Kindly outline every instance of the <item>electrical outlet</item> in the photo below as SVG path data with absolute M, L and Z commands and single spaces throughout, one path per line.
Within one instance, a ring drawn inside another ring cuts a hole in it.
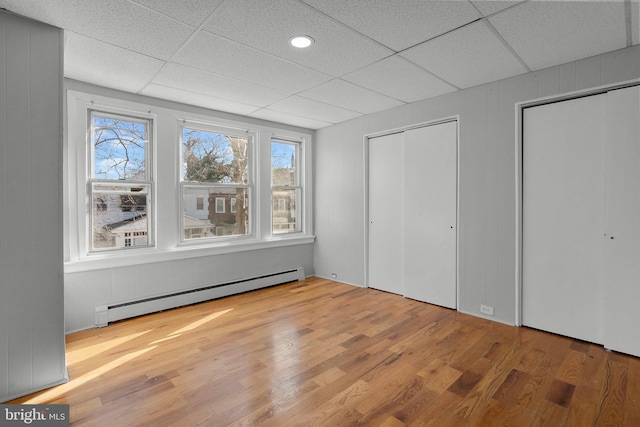
M 480 309 L 481 313 L 483 313 L 492 316 L 494 315 L 494 307 L 489 306 L 482 304 L 481 303 Z

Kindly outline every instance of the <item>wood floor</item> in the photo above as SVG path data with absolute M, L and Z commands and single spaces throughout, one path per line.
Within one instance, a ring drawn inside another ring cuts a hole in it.
M 66 342 L 71 382 L 12 402 L 70 404 L 70 417 L 73 426 L 311 426 L 467 426 L 564 426 L 640 426 L 640 359 L 606 351 L 602 347 L 526 328 L 516 328 L 371 289 L 364 289 L 316 278 L 142 317 L 69 335 Z

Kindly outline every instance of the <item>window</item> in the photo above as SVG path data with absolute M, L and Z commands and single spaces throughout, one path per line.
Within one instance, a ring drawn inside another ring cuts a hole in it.
M 138 231 L 134 232 L 124 232 L 124 246 L 126 247 L 137 246 L 141 246 L 146 245 L 146 240 L 147 233 L 144 231 Z
M 122 195 L 120 198 L 120 207 L 123 212 L 142 212 L 146 211 L 147 199 L 146 195 L 129 194 L 127 195 Z M 135 188 L 131 188 L 132 191 L 138 192 L 144 190 L 140 186 Z
M 202 197 L 208 200 L 209 209 L 206 218 L 199 218 L 200 229 L 208 229 L 207 233 L 192 233 L 187 225 L 187 210 L 184 211 L 183 230 L 183 241 L 208 237 L 234 237 L 250 235 L 252 213 L 250 203 L 253 184 L 251 173 L 251 151 L 253 135 L 244 132 L 240 134 L 228 129 L 221 129 L 205 126 L 185 126 L 181 127 L 182 179 L 181 184 L 184 209 L 190 205 L 192 199 Z
M 178 104 L 133 96 L 122 99 L 79 91 L 67 88 L 67 127 L 64 169 L 66 178 L 63 196 L 67 211 L 64 243 L 65 271 L 87 271 L 93 269 L 186 258 L 312 243 L 313 220 L 312 197 L 312 134 L 282 129 L 260 121 L 244 122 L 242 117 L 217 117 L 214 111 L 196 107 L 185 110 Z
M 96 210 L 99 211 L 106 211 L 107 209 L 107 205 L 105 201 L 100 198 L 97 198 L 96 201 Z
M 275 198 L 274 201 L 274 210 L 276 211 L 283 212 L 287 210 L 286 204 L 286 200 L 282 198 Z
M 152 193 L 150 140 L 151 120 L 96 111 L 90 111 L 90 130 L 89 146 L 91 171 L 88 188 L 92 209 L 90 213 L 91 251 L 99 251 L 138 246 L 152 246 L 150 238 L 150 198 Z
M 272 214 L 272 234 L 280 234 L 302 231 L 301 216 L 299 210 L 302 193 L 299 174 L 300 143 L 278 140 L 271 140 L 271 180 Z
M 225 199 L 220 197 L 216 197 L 215 200 L 215 213 L 225 213 Z

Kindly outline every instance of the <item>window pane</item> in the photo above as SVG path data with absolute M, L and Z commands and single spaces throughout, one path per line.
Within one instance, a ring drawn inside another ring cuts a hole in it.
M 93 177 L 101 179 L 126 180 L 132 179 L 139 180 L 146 180 L 146 172 L 147 122 L 139 122 L 127 119 L 93 114 L 92 119 L 93 171 Z
M 184 218 L 184 240 L 221 236 L 234 236 L 245 235 L 249 233 L 248 203 L 250 191 L 246 188 L 195 186 L 191 187 L 185 186 L 183 190 Z M 195 207 L 200 196 L 204 199 L 205 209 L 199 211 L 190 207 Z
M 299 189 L 275 189 L 272 191 L 273 205 L 273 212 L 272 216 L 273 220 L 273 228 L 272 232 L 275 234 L 292 232 L 300 230 L 299 224 L 296 217 L 296 207 L 299 196 Z
M 244 138 L 226 135 L 210 131 L 194 129 L 183 127 L 182 132 L 183 180 L 191 182 L 231 183 L 248 184 L 248 138 Z
M 149 245 L 149 226 L 147 216 L 148 194 L 146 188 L 136 187 L 97 185 L 92 186 L 92 249 L 98 249 L 119 248 Z
M 215 209 L 216 213 L 225 213 L 225 206 L 226 202 L 225 198 L 221 197 L 216 197 L 215 200 Z
M 271 176 L 273 186 L 292 186 L 296 185 L 296 144 L 292 143 L 277 142 L 273 141 L 271 144 L 271 167 L 272 171 Z

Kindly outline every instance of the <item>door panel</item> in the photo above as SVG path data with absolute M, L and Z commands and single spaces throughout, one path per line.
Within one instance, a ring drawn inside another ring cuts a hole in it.
M 524 325 L 596 343 L 603 343 L 603 309 L 604 207 L 604 149 L 606 96 L 604 94 L 524 109 L 523 118 L 523 251 L 522 321 Z
M 405 232 L 404 245 L 405 295 L 411 298 L 451 308 L 456 308 L 456 281 L 457 181 L 457 125 L 455 121 L 441 124 L 405 131 L 405 199 L 404 218 Z
M 403 295 L 404 291 L 403 231 L 404 227 L 402 214 L 404 197 L 403 179 L 404 171 L 404 138 L 403 133 L 398 133 L 369 139 L 369 239 L 368 248 L 369 254 L 368 283 L 370 287 Z
M 638 307 L 640 300 L 640 87 L 632 87 L 609 92 L 607 96 L 607 140 L 608 152 L 606 164 L 607 177 L 606 198 L 607 237 L 605 239 L 605 278 L 606 288 L 605 311 L 605 347 L 640 357 L 640 311 Z

